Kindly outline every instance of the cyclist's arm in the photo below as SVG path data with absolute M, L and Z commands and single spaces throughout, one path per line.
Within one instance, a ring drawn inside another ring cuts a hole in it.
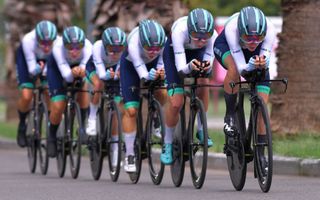
M 254 70 L 247 68 L 250 66 L 246 63 L 245 59 L 244 54 L 239 43 L 239 36 L 237 28 L 237 18 L 233 18 L 225 27 L 225 34 L 228 45 L 232 56 L 236 65 L 239 74 L 241 74 L 242 70 L 246 69 L 248 71 Z
M 133 38 L 135 35 L 133 35 L 131 40 L 129 44 L 128 45 L 128 53 L 136 70 L 138 74 L 140 79 L 148 79 L 148 71 L 144 61 L 143 60 L 140 55 L 140 51 L 139 47 L 140 45 L 138 39 L 139 38 Z M 137 34 L 136 34 L 137 37 L 139 35 Z
M 69 82 L 69 83 L 73 82 L 74 78 L 72 74 L 72 72 L 70 66 L 67 61 L 64 54 L 63 50 L 63 46 L 62 39 L 61 39 L 57 41 L 56 45 L 53 46 L 53 48 L 52 52 L 58 66 L 60 72 L 65 81 Z
M 274 25 L 272 24 L 270 20 L 267 19 L 267 31 L 265 39 L 261 47 L 260 54 L 260 55 L 264 55 L 266 60 L 270 61 L 270 57 L 271 55 L 272 49 L 274 45 L 276 37 L 276 33 Z M 268 61 L 266 66 L 268 69 L 269 65 L 268 67 L 269 62 Z
M 214 31 L 213 35 L 208 42 L 206 46 L 206 48 L 205 53 L 203 57 L 203 61 L 208 61 L 210 62 L 210 66 L 212 66 L 214 58 L 213 47 L 215 41 L 218 35 L 216 31 Z M 211 68 L 208 72 L 209 72 L 213 69 Z
M 184 74 L 188 74 L 192 71 L 191 70 L 188 63 L 187 63 L 184 45 L 184 42 L 187 36 L 186 33 L 180 31 L 176 29 L 175 30 L 171 35 L 172 39 L 172 43 L 175 59 L 175 65 L 177 69 L 178 72 L 182 71 Z
M 163 49 L 162 49 L 159 55 L 159 58 L 157 64 L 156 69 L 163 69 L 164 68 L 163 55 Z
M 35 53 L 35 45 L 36 47 L 35 40 L 36 42 L 35 36 L 35 32 L 33 31 L 24 36 L 22 40 L 22 47 L 25 57 L 28 68 L 28 72 L 33 75 L 35 75 L 39 73 L 39 66 L 37 65 Z
M 92 46 L 91 42 L 87 39 L 85 39 L 85 47 L 84 45 L 82 52 L 83 50 L 83 57 L 79 65 L 79 67 L 85 70 L 86 66 L 86 65 L 92 54 Z
M 102 53 L 101 55 L 102 49 L 101 51 L 102 45 L 102 44 L 101 40 L 95 43 L 93 47 L 93 61 L 96 68 L 96 71 L 98 76 L 101 80 L 105 80 L 106 78 L 106 71 L 104 63 L 102 59 Z
M 118 80 L 119 79 L 118 74 L 120 74 L 120 60 L 117 64 L 115 71 L 115 73 L 114 80 Z

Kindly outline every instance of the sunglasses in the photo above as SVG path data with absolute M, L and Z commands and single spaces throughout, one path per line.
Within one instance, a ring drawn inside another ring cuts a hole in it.
M 205 42 L 206 41 L 210 39 L 212 35 L 209 33 L 203 33 L 191 32 L 190 37 L 192 40 L 196 41 L 200 41 L 200 40 Z
M 145 51 L 149 54 L 155 53 L 159 53 L 161 51 L 162 47 L 160 46 L 151 46 L 153 47 L 147 46 L 145 46 L 143 47 L 144 51 Z
M 255 35 L 242 35 L 240 38 L 240 39 L 243 43 L 250 44 L 258 44 L 262 42 L 264 40 L 265 36 L 261 35 L 263 36 Z
M 107 45 L 106 47 L 105 45 L 106 52 L 119 53 L 123 52 L 125 50 L 125 46 L 123 45 Z
M 51 40 L 38 40 L 38 45 L 41 46 L 52 46 L 53 45 L 53 41 Z
M 65 44 L 64 47 L 68 50 L 81 50 L 84 46 L 84 44 L 82 43 L 67 43 L 69 44 Z

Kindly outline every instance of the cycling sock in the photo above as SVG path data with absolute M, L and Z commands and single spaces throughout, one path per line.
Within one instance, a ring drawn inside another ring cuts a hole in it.
M 87 116 L 88 112 L 88 108 L 82 108 L 80 109 L 81 117 L 81 121 L 83 125 L 85 124 L 85 120 Z
M 112 151 L 117 151 L 118 149 L 118 143 L 112 143 L 111 147 Z M 114 136 L 111 136 L 111 140 L 112 142 L 117 141 L 118 141 L 119 137 L 118 135 Z
M 25 123 L 27 115 L 28 115 L 29 111 L 25 112 L 22 112 L 18 110 L 19 118 L 20 119 L 20 123 Z
M 134 143 L 136 135 L 136 131 L 132 131 L 134 132 L 130 132 L 124 133 L 125 144 L 126 148 L 126 156 L 133 155 L 135 155 L 134 150 Z
M 229 94 L 225 92 L 224 91 L 224 96 L 226 104 L 226 116 L 230 116 L 234 115 L 235 111 L 237 98 L 237 94 Z
M 49 139 L 51 140 L 55 140 L 56 138 L 57 128 L 58 130 L 59 124 L 58 125 L 52 124 L 50 121 L 49 130 Z
M 165 144 L 172 144 L 173 138 L 173 134 L 175 130 L 176 126 L 172 127 L 168 127 L 166 124 L 165 129 L 165 135 L 164 140 Z
M 96 119 L 97 109 L 98 111 L 98 105 L 96 105 L 92 103 L 90 103 L 90 106 L 89 119 L 93 120 Z

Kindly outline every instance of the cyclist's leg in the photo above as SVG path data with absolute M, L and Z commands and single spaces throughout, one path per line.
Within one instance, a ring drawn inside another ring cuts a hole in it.
M 136 125 L 136 121 L 137 111 L 139 107 L 139 91 L 137 90 L 132 91 L 131 88 L 132 86 L 139 87 L 140 79 L 133 65 L 130 61 L 126 60 L 125 56 L 126 52 L 122 56 L 121 61 L 121 65 L 120 72 L 121 76 L 120 78 L 121 86 L 121 90 L 123 95 L 124 103 L 124 114 L 122 120 L 123 131 L 126 149 L 126 155 L 124 169 L 128 172 L 136 172 L 134 145 L 136 134 L 137 129 Z
M 165 108 L 165 131 L 164 144 L 162 152 L 160 158 L 162 163 L 166 164 L 170 164 L 173 162 L 172 153 L 172 149 L 173 135 L 177 124 L 179 119 L 179 113 L 183 105 L 184 101 L 184 91 L 182 87 L 177 87 L 173 88 L 173 84 L 181 84 L 184 82 L 180 80 L 175 64 L 175 59 L 173 49 L 170 45 L 172 39 L 168 39 L 166 43 L 163 55 L 167 83 L 168 85 L 167 90 L 168 88 L 168 99 Z
M 257 120 L 258 128 L 258 143 L 267 143 L 268 139 L 266 135 L 266 128 L 262 117 L 262 113 L 260 112 L 258 115 L 258 122 Z M 265 104 L 267 104 L 269 99 L 270 89 L 270 83 L 268 82 L 262 82 L 264 83 L 259 83 L 257 87 L 258 93 L 258 94 L 263 100 Z M 263 169 L 267 166 L 264 149 L 266 148 L 259 146 L 258 150 L 260 155 L 260 159 L 262 163 Z M 265 76 L 265 80 L 269 80 L 270 78 L 269 71 L 267 71 Z
M 95 92 L 91 98 L 89 113 L 88 121 L 87 125 L 86 132 L 88 135 L 96 135 L 96 116 L 99 104 L 100 96 L 101 98 L 101 93 L 97 92 L 96 94 Z M 103 82 L 101 81 L 96 73 L 95 69 L 92 67 L 88 67 L 86 68 L 87 74 L 87 78 L 93 87 L 93 91 L 101 91 L 103 87 Z
M 231 82 L 236 82 L 239 78 L 239 74 L 234 60 L 230 52 L 230 50 L 224 34 L 225 33 L 221 33 L 216 40 L 214 46 L 214 51 L 215 57 L 218 61 L 227 71 L 227 73 L 224 80 L 224 96 L 226 104 L 226 112 L 224 120 L 224 131 L 226 135 L 234 135 L 235 130 L 234 129 L 234 118 L 236 105 L 238 86 L 232 89 L 229 84 Z
M 28 69 L 24 54 L 21 46 L 20 46 L 17 51 L 16 61 L 17 73 L 17 78 L 20 91 L 20 95 L 17 103 L 19 118 L 20 122 L 19 122 L 17 138 L 17 142 L 20 147 L 25 147 L 26 145 L 26 119 L 30 109 L 31 102 L 33 97 L 33 93 L 32 89 L 34 88 L 34 84 L 29 75 Z
M 64 111 L 66 104 L 65 102 L 66 98 L 65 91 L 63 91 L 63 79 L 53 56 L 50 56 L 48 60 L 49 67 L 48 70 L 47 76 L 48 82 L 51 101 L 51 106 L 50 104 L 51 110 L 49 120 L 50 124 L 49 125 L 48 148 L 48 156 L 51 157 L 55 157 L 56 153 L 56 136 L 57 130 L 62 118 L 62 114 Z

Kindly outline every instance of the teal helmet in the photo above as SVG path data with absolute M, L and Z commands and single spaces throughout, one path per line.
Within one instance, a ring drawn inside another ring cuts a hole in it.
M 86 37 L 84 31 L 80 28 L 76 26 L 71 26 L 66 28 L 65 28 L 62 35 L 63 41 L 64 46 L 68 49 L 69 46 L 77 46 L 80 48 L 82 48 L 84 45 Z
M 166 38 L 165 32 L 162 26 L 157 22 L 153 20 L 142 20 L 139 24 L 139 36 L 141 44 L 144 47 L 163 47 L 165 42 Z
M 247 6 L 247 7 L 242 8 L 240 12 L 238 17 L 238 21 L 237 25 L 239 33 L 240 39 L 244 42 L 246 42 L 247 37 L 257 38 L 256 39 L 257 41 L 261 41 L 265 38 L 267 29 L 267 25 L 266 18 L 263 12 L 259 9 L 255 7 L 251 6 Z
M 121 29 L 117 27 L 110 27 L 105 29 L 102 35 L 102 42 L 106 52 L 112 51 L 115 52 L 122 52 L 125 48 L 127 45 L 126 35 L 124 31 Z
M 194 37 L 203 35 L 205 38 L 205 35 L 207 35 L 206 37 L 210 37 L 213 35 L 214 29 L 214 20 L 212 14 L 208 11 L 204 9 L 200 8 L 197 8 L 189 12 L 189 14 L 187 20 L 187 24 L 189 36 Z
M 51 22 L 46 20 L 42 20 L 44 21 L 41 21 L 37 24 L 35 29 L 37 41 L 54 41 L 56 39 L 57 35 L 57 30 L 56 25 Z

